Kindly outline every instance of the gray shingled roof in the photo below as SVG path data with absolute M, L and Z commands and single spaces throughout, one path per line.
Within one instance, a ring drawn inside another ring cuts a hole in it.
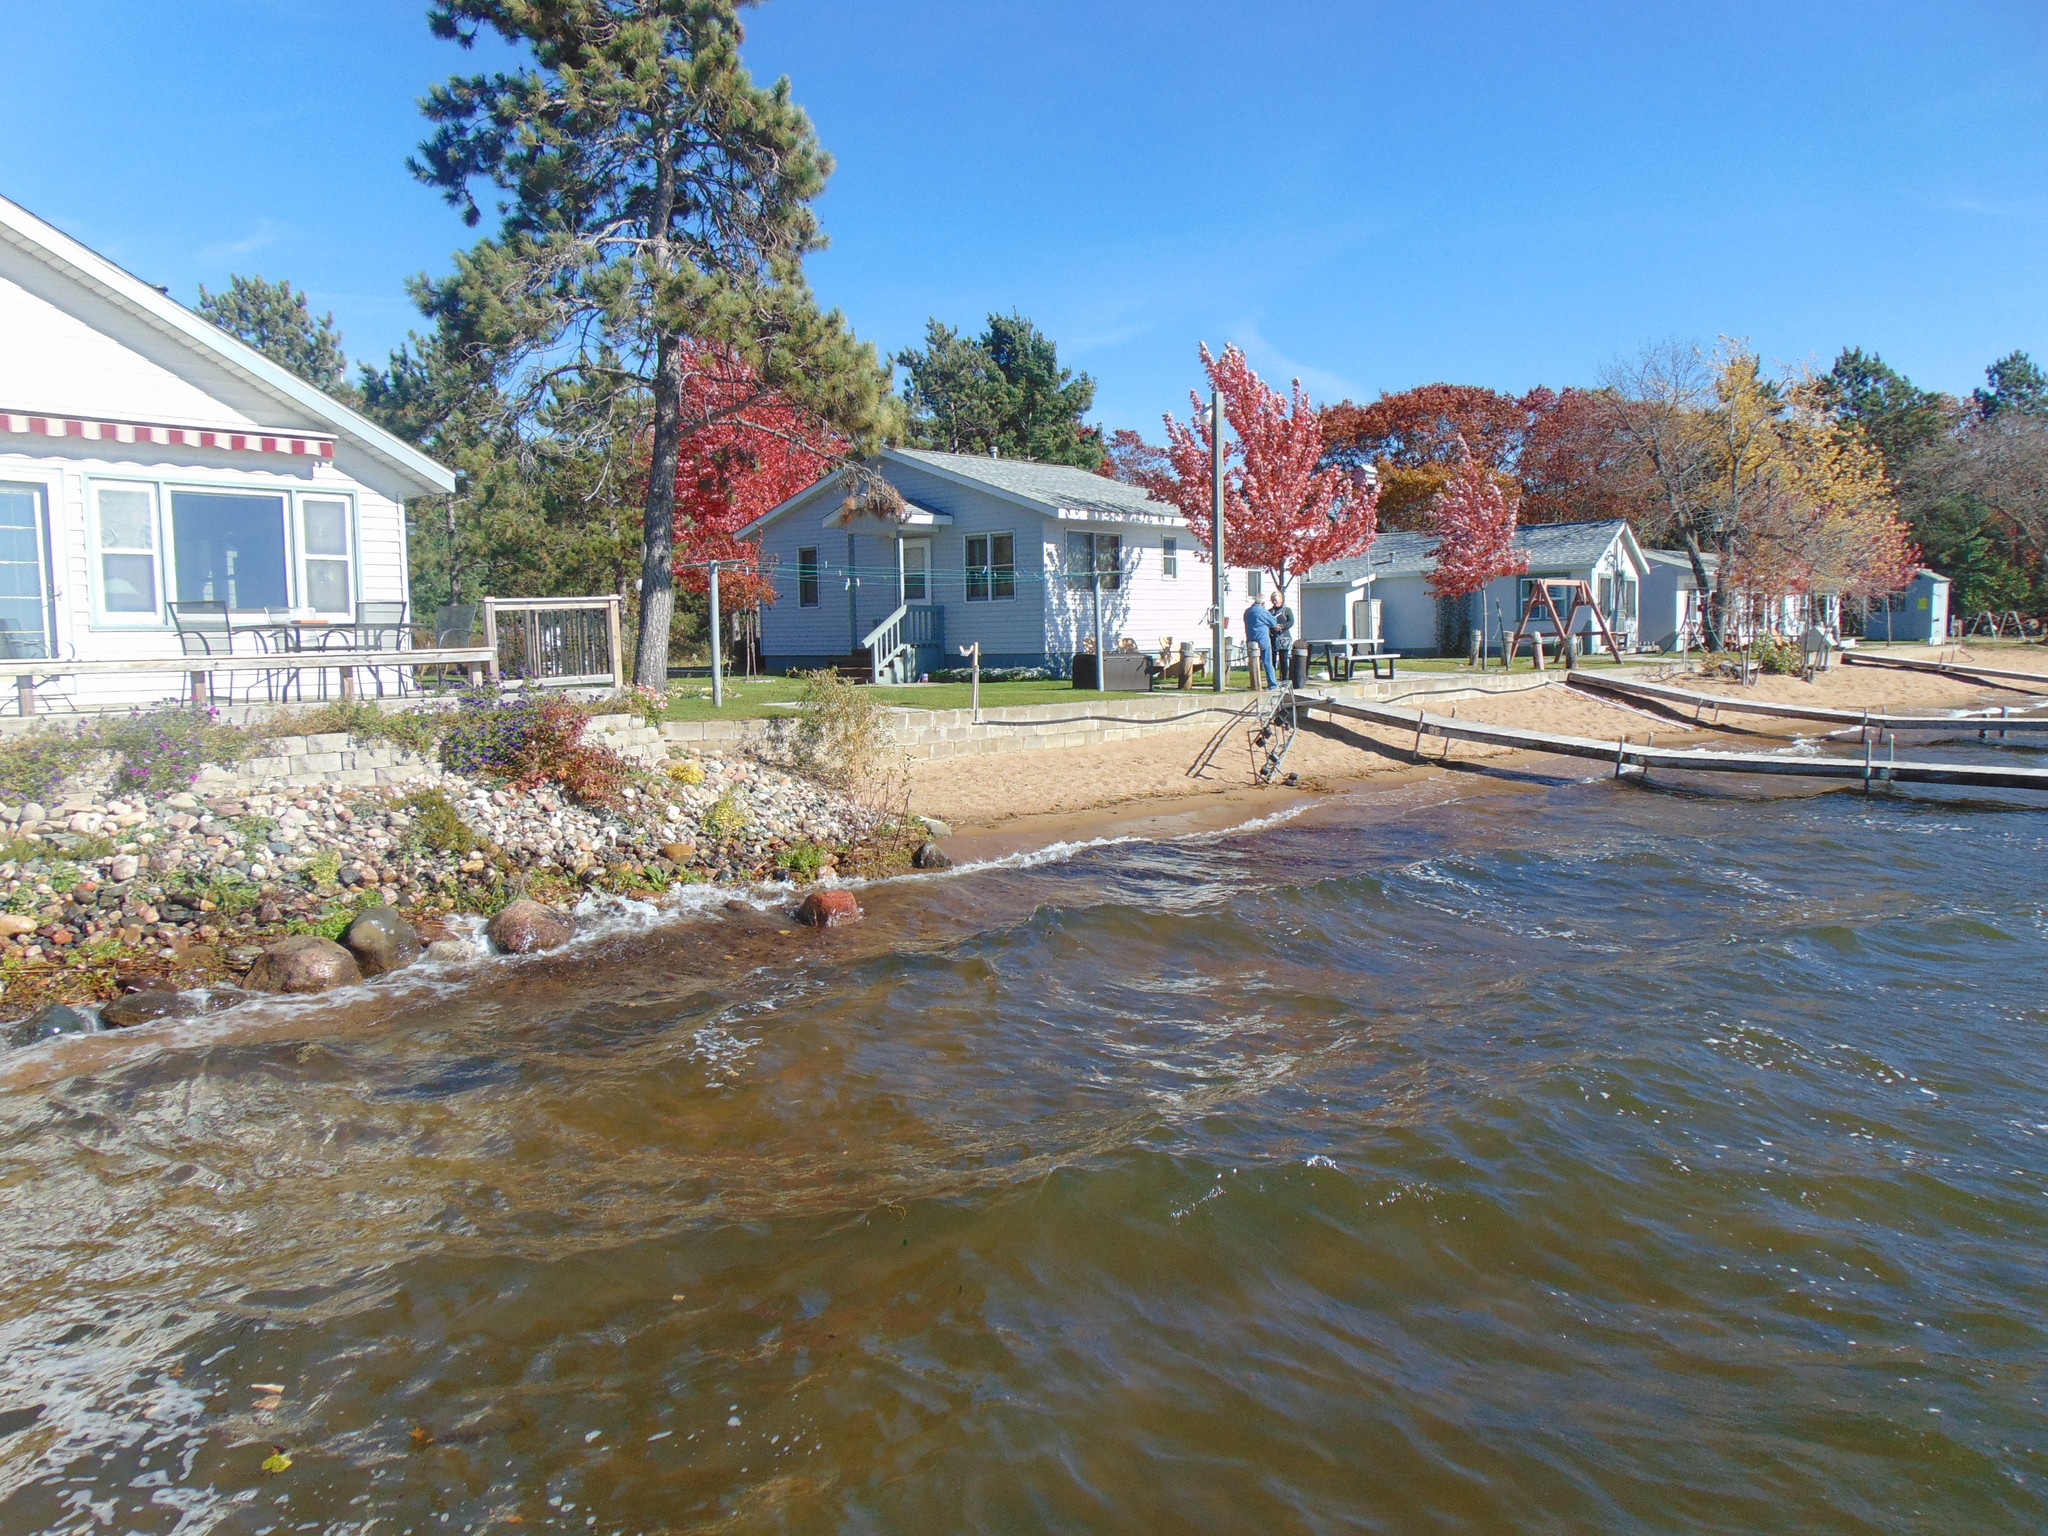
M 1516 546 L 1527 555 L 1532 572 L 1589 567 L 1602 556 L 1626 523 L 1621 519 L 1580 522 L 1524 525 L 1517 530 Z M 1364 555 L 1315 567 L 1304 580 L 1309 585 L 1346 585 L 1370 575 L 1376 578 L 1425 574 L 1435 565 L 1429 552 L 1435 541 L 1434 535 L 1424 531 L 1394 531 L 1380 534 Z
M 911 449 L 892 449 L 890 455 L 959 475 L 1048 506 L 1093 512 L 1109 516 L 1147 519 L 1180 518 L 1179 508 L 1152 499 L 1144 491 L 1079 468 L 1031 461 Z

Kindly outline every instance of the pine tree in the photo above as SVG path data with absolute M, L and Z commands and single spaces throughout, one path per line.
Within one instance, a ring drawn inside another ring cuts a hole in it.
M 913 445 L 945 451 L 1021 458 L 1097 470 L 1105 460 L 1100 432 L 1081 421 L 1094 402 L 1095 380 L 1061 366 L 1055 343 L 1024 316 L 990 314 L 982 337 L 969 338 L 933 319 L 929 321 L 924 348 L 903 350 L 894 360 L 909 373 L 902 393 L 911 410 L 908 436 Z
M 452 79 L 432 92 L 423 109 L 438 126 L 411 168 L 477 224 L 479 183 L 499 190 L 500 231 L 458 257 L 456 273 L 419 294 L 456 349 L 490 357 L 515 409 L 538 421 L 553 403 L 573 406 L 573 431 L 589 444 L 644 440 L 640 621 L 633 675 L 645 687 L 664 684 L 675 605 L 674 536 L 677 475 L 684 436 L 711 423 L 684 419 L 691 398 L 743 410 L 728 394 L 688 391 L 690 361 L 700 347 L 741 362 L 764 394 L 787 398 L 869 448 L 894 426 L 885 373 L 871 348 L 857 342 L 839 312 L 821 312 L 803 276 L 802 260 L 825 243 L 812 208 L 832 167 L 785 81 L 758 87 L 740 59 L 739 0 L 437 0 L 429 16 L 435 35 L 469 45 L 487 31 L 526 55 L 521 68 Z
M 331 313 L 314 317 L 306 294 L 284 279 L 272 284 L 261 277 L 231 276 L 228 290 L 215 294 L 200 286 L 197 313 L 317 388 L 334 395 L 347 395 L 342 339 Z
M 2031 359 L 2025 351 L 2015 351 L 1990 365 L 1986 371 L 1987 387 L 1974 391 L 1973 397 L 1982 416 L 1988 419 L 2008 412 L 2033 417 L 2048 417 L 2048 376 Z

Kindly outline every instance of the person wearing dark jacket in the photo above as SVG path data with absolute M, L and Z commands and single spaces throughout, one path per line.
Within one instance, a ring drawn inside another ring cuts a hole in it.
M 1274 631 L 1273 640 L 1279 671 L 1275 674 L 1277 683 L 1291 677 L 1291 653 L 1296 617 L 1291 607 L 1285 604 L 1280 590 L 1276 588 L 1270 600 Z

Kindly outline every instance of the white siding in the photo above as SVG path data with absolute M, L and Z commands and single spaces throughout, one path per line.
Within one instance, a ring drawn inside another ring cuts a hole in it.
M 300 493 L 351 497 L 355 508 L 355 600 L 400 600 L 406 597 L 405 534 L 402 507 L 323 462 L 145 445 L 137 451 L 163 456 L 129 460 L 101 457 L 110 444 L 0 434 L 0 483 L 39 485 L 43 490 L 50 560 L 50 601 L 59 656 L 83 661 L 180 655 L 177 637 L 167 622 L 117 626 L 94 621 L 92 552 L 89 544 L 88 489 L 97 479 L 148 484 L 163 494 L 176 488 L 254 491 L 283 496 L 292 510 Z M 82 680 L 66 685 L 63 692 L 82 703 L 124 703 L 176 697 L 184 684 L 179 673 Z M 300 601 L 296 560 L 288 560 L 293 602 Z M 238 678 L 237 699 L 258 678 Z M 168 578 L 171 552 L 158 550 Z M 296 527 L 288 541 L 288 556 L 296 550 Z
M 200 364 L 189 347 L 155 331 L 135 317 L 58 275 L 6 242 L 0 240 L 0 408 L 158 423 L 210 426 L 312 427 L 311 421 L 282 421 L 274 405 L 261 420 L 250 412 L 258 401 L 252 390 L 232 391 L 240 399 L 224 398 L 225 370 Z

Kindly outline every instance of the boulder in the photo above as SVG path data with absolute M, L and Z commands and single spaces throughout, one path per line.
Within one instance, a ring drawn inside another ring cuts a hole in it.
M 389 905 L 377 905 L 366 909 L 355 918 L 343 935 L 341 943 L 355 958 L 364 976 L 372 977 L 402 968 L 418 960 L 424 951 L 419 936 L 412 924 Z
M 290 994 L 310 994 L 360 982 L 363 976 L 354 956 L 338 942 L 315 935 L 301 935 L 284 939 L 266 948 L 246 977 L 246 985 L 255 991 Z
M 141 871 L 141 859 L 135 854 L 121 854 L 113 859 L 110 868 L 110 878 L 116 882 L 133 881 Z
M 814 892 L 807 896 L 795 913 L 796 920 L 812 927 L 829 928 L 859 921 L 863 915 L 858 902 L 850 891 L 834 888 Z
M 18 1047 L 31 1045 L 45 1040 L 96 1032 L 99 1026 L 90 1011 L 52 1002 L 7 1027 L 6 1039 L 9 1045 Z
M 493 944 L 502 952 L 520 954 L 553 948 L 569 941 L 577 932 L 573 920 L 558 910 L 530 898 L 521 898 L 512 902 L 491 918 L 486 931 Z
M 662 856 L 678 866 L 686 866 L 697 856 L 695 844 L 683 842 L 673 842 L 662 845 L 661 852 Z
M 39 926 L 38 921 L 32 916 L 9 913 L 0 913 L 0 937 L 13 937 L 32 932 Z
M 917 848 L 912 858 L 913 867 L 922 870 L 942 870 L 952 867 L 954 862 L 935 842 L 926 841 Z
M 478 947 L 467 939 L 459 937 L 434 939 L 426 945 L 424 953 L 426 960 L 440 962 L 463 962 L 478 958 Z
M 166 1018 L 191 1016 L 197 1011 L 191 1000 L 179 992 L 160 990 L 147 990 L 128 993 L 105 1004 L 101 1010 L 101 1021 L 109 1028 L 127 1028 Z
M 953 830 L 950 824 L 938 819 L 929 817 L 919 817 L 930 836 L 934 838 L 944 838 L 952 835 Z

